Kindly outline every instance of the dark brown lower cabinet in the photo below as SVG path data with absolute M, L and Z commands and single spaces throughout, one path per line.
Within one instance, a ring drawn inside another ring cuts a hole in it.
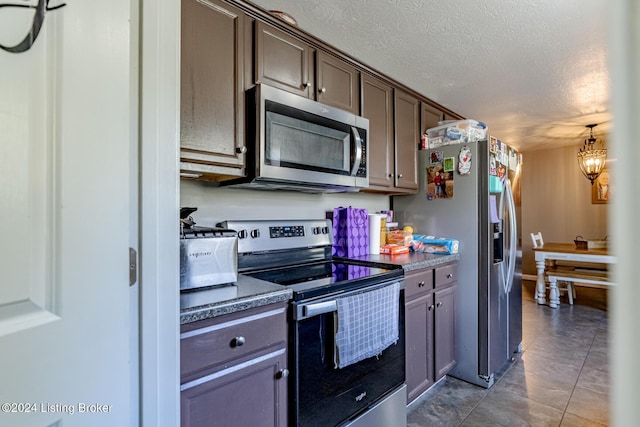
M 408 393 L 408 403 L 410 403 L 453 368 L 456 362 L 455 329 L 455 293 L 457 288 L 455 278 L 455 264 L 449 264 L 441 267 L 417 270 L 405 274 L 405 317 L 406 351 L 406 381 Z
M 286 336 L 286 305 L 263 307 L 192 323 L 181 327 L 181 427 L 201 426 L 214 427 L 243 427 L 248 426 L 287 427 L 287 384 L 288 378 Z
M 408 393 L 408 402 L 412 401 L 434 383 L 433 358 L 432 348 L 433 338 L 433 292 L 425 294 L 405 303 L 406 363 L 406 381 Z
M 181 392 L 181 426 L 219 426 L 223 427 L 238 426 L 286 426 L 286 409 L 283 415 L 281 409 L 286 407 L 286 391 L 279 390 L 286 382 L 282 380 L 274 380 L 286 364 L 286 358 L 283 350 L 282 352 L 251 360 L 248 364 L 239 364 L 214 374 L 209 378 L 204 378 L 202 383 Z
M 434 361 L 435 381 L 439 380 L 454 367 L 456 362 L 455 331 L 455 312 L 454 308 L 455 298 L 455 294 L 457 287 L 455 283 L 445 288 L 434 293 L 435 299 L 434 318 L 435 316 L 434 339 Z

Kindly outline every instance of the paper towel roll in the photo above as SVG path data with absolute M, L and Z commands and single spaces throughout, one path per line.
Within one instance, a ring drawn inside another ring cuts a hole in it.
M 383 217 L 386 217 L 386 215 L 380 214 L 368 214 L 369 228 L 369 254 L 380 254 L 380 240 L 381 222 Z

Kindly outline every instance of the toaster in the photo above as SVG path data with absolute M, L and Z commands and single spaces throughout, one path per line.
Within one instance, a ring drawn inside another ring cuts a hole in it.
M 180 290 L 186 290 L 232 283 L 237 282 L 237 233 L 232 230 L 216 227 L 197 227 L 189 215 L 197 208 L 181 208 L 180 251 Z

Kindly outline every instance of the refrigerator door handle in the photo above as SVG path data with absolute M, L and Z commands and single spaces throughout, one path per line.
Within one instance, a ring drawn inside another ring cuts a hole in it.
M 506 285 L 507 289 L 507 293 L 511 291 L 513 281 L 515 273 L 516 256 L 517 248 L 517 228 L 515 207 L 515 203 L 511 187 L 511 183 L 509 179 L 506 179 L 505 186 L 505 193 L 507 204 L 507 208 L 509 212 L 509 259 Z
M 508 274 L 509 254 L 504 251 L 505 247 L 508 243 L 503 241 L 503 252 L 505 255 L 501 261 L 500 260 L 501 265 L 499 270 L 500 274 L 501 285 L 506 294 L 509 290 Z M 499 220 L 504 221 L 506 216 L 505 213 L 505 208 L 506 192 L 507 180 L 502 185 L 502 190 L 500 194 L 500 198 L 498 210 Z M 510 232 L 510 228 L 509 230 L 506 232 Z

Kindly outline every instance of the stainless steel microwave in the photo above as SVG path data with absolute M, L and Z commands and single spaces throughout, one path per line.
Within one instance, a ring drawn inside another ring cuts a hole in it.
M 280 189 L 320 193 L 358 191 L 369 186 L 369 148 L 368 144 L 369 122 L 366 118 L 266 85 L 258 85 L 247 93 L 247 165 L 247 177 L 221 184 L 240 187 L 262 189 Z

